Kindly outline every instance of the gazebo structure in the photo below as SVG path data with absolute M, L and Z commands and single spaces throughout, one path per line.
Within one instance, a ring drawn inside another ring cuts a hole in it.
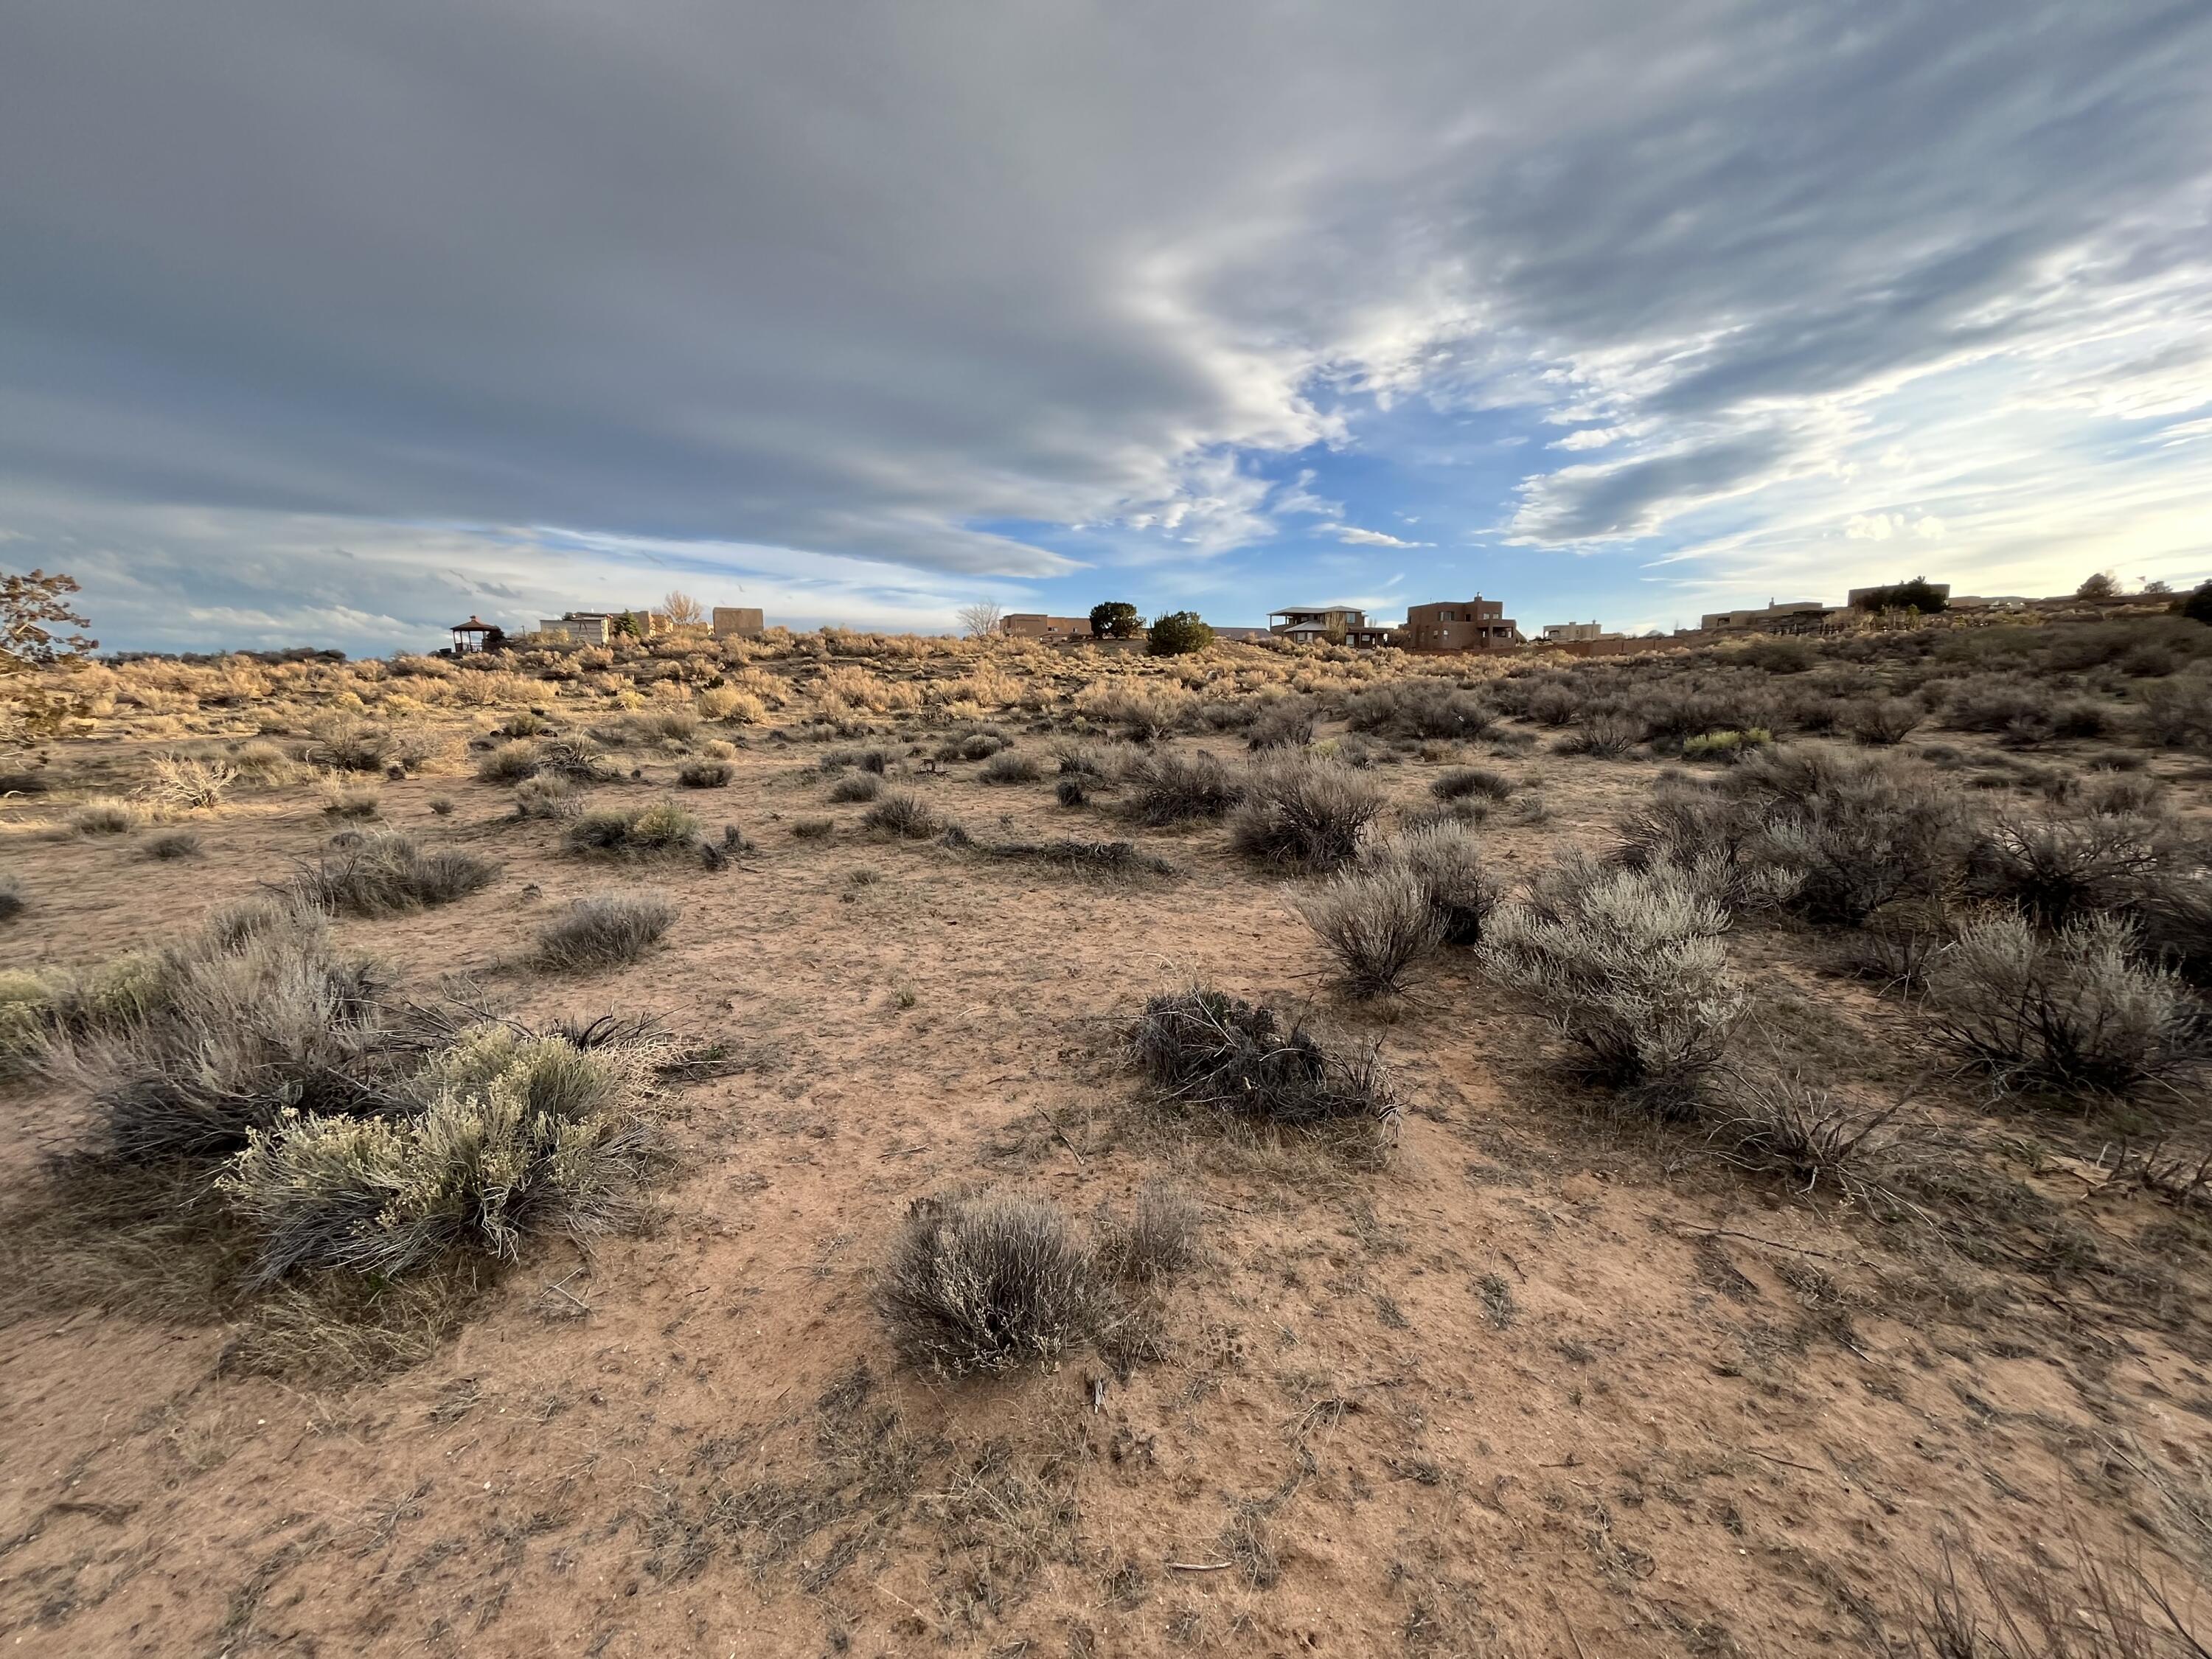
M 466 623 L 452 626 L 453 650 L 455 655 L 481 653 L 503 637 L 503 630 L 495 625 L 485 623 L 472 612 Z

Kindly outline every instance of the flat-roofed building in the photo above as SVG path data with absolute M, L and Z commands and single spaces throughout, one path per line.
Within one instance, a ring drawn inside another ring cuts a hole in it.
M 1093 637 L 1090 617 L 1053 617 L 1042 613 L 1012 613 L 1000 619 L 1000 630 L 1008 637 L 1053 641 Z
M 1485 599 L 1478 594 L 1468 601 L 1440 601 L 1409 606 L 1406 623 L 1399 632 L 1399 642 L 1410 650 L 1429 652 L 1482 651 L 1522 642 L 1516 623 L 1504 617 L 1502 601 Z
M 1602 637 L 1604 631 L 1601 623 L 1594 620 L 1588 623 L 1571 623 L 1543 625 L 1540 638 L 1546 642 L 1562 643 L 1593 641 Z
M 1370 622 L 1363 609 L 1341 605 L 1310 605 L 1279 610 L 1269 613 L 1269 633 L 1297 643 L 1339 643 L 1359 648 L 1373 648 L 1391 642 L 1392 629 Z

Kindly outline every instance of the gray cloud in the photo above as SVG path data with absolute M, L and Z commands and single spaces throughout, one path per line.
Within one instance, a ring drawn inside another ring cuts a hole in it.
M 520 3 L 33 0 L 11 12 L 0 87 L 0 467 L 37 502 L 0 529 L 160 578 L 233 614 L 271 613 L 302 553 L 289 523 L 357 524 L 365 560 L 398 558 L 392 524 L 552 527 L 728 560 L 727 544 L 869 564 L 814 580 L 901 617 L 943 602 L 945 574 L 1027 579 L 1067 568 L 1019 526 L 1119 523 L 1207 550 L 1265 536 L 1270 512 L 1224 459 L 1356 435 L 1361 385 L 1573 416 L 1636 434 L 1528 484 L 1515 533 L 1558 544 L 1650 533 L 1678 513 L 1810 468 L 1830 428 L 1784 411 L 2002 352 L 2054 349 L 2086 325 L 2118 331 L 2152 306 L 2212 322 L 2182 278 L 2203 267 L 2212 11 L 2191 3 L 1577 0 L 1519 15 L 1431 0 L 1377 6 L 714 8 L 643 0 L 598 16 Z M 2187 408 L 2203 361 L 2154 340 L 2127 351 L 2162 408 Z M 522 537 L 503 581 L 550 602 L 584 576 Z M 329 574 L 324 598 L 368 613 L 361 577 Z M 208 539 L 177 538 L 178 513 L 198 514 Z

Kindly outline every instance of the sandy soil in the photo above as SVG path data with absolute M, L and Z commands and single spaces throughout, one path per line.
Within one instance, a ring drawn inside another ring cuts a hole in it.
M 454 776 L 385 784 L 386 821 L 504 860 L 491 890 L 419 916 L 337 926 L 422 989 L 465 972 L 524 1012 L 644 1011 L 730 1052 L 721 1075 L 674 1088 L 666 1104 L 684 1157 L 651 1237 L 537 1246 L 436 1356 L 392 1378 L 336 1393 L 235 1370 L 225 1328 L 49 1309 L 9 1328 L 0 1381 L 0 1632 L 23 1654 L 1504 1653 L 1559 1656 L 1876 1652 L 1908 1634 L 1941 1539 L 1966 1536 L 2005 1559 L 2136 1550 L 2185 1598 L 2206 1534 L 2197 1474 L 2212 1452 L 2197 1233 L 2161 1246 L 2170 1276 L 2005 1274 L 1931 1238 L 1699 1157 L 1696 1135 L 1611 1127 L 1554 1074 L 1541 1021 L 1448 959 L 1389 1009 L 1340 1004 L 1279 883 L 1230 856 L 1218 827 L 1134 835 L 1179 872 L 1111 885 L 865 834 L 799 748 L 753 740 L 727 790 L 686 795 L 711 824 L 739 823 L 759 849 L 732 868 L 599 866 L 559 853 L 555 826 L 513 821 L 507 791 Z M 1088 1356 L 1049 1375 L 948 1388 L 901 1370 L 869 1306 L 871 1279 L 910 1199 L 967 1182 L 1040 1191 L 1085 1214 L 1164 1176 L 1205 1200 L 1208 1261 L 1172 1291 L 1163 1357 L 1120 1375 Z M 1159 1121 L 1115 1046 L 1143 998 L 1194 975 L 1380 1041 L 1413 1103 L 1388 1168 L 1349 1171 L 1312 1148 L 1258 1149 Z M 81 964 L 162 939 L 312 854 L 332 827 L 299 788 L 241 796 L 207 821 L 204 857 L 156 865 L 120 839 L 9 832 L 0 854 L 35 901 L 3 937 L 12 963 Z M 2025 1179 L 2107 1242 L 2179 1222 L 2025 1151 L 2035 1127 L 1988 1120 L 1957 1087 L 1923 1074 L 1897 1008 L 1819 969 L 1820 941 L 1764 927 L 1731 947 L 1762 984 L 1762 1042 L 2013 1141 Z M 544 978 L 519 965 L 532 927 L 580 892 L 651 885 L 684 908 L 666 947 L 635 968 L 588 981 Z M 1542 787 L 1547 823 L 1494 819 L 1485 842 L 1509 875 L 1602 832 L 1657 768 L 1537 755 L 1484 763 Z M 993 788 L 965 764 L 907 781 L 979 834 L 1123 834 L 1100 808 L 1060 809 L 1046 784 Z M 8 1203 L 26 1200 L 77 1103 L 20 1084 L 6 1089 Z M 127 777 L 141 756 L 115 744 L 65 746 L 63 764 Z M 640 804 L 668 789 L 672 762 L 599 796 Z M 1423 799 L 1432 767 L 1382 769 L 1401 803 Z M 795 839 L 793 819 L 828 814 L 834 836 Z

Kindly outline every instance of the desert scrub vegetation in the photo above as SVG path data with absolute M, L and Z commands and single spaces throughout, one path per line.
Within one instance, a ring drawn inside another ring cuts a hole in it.
M 895 791 L 883 795 L 860 820 L 865 828 L 904 839 L 926 840 L 944 832 L 945 823 L 919 795 L 910 791 Z
M 21 881 L 12 875 L 0 873 L 0 921 L 12 921 L 21 915 L 28 905 Z
M 1380 786 L 1338 761 L 1299 753 L 1266 756 L 1250 769 L 1230 824 L 1230 842 L 1240 854 L 1267 863 L 1319 872 L 1339 870 L 1354 859 L 1368 828 L 1382 811 L 1386 799 Z
M 1459 767 L 1449 769 L 1431 781 L 1430 793 L 1440 802 L 1470 800 L 1503 801 L 1511 793 L 1512 785 L 1503 775 L 1487 769 Z
M 567 846 L 575 853 L 600 856 L 662 856 L 695 852 L 701 842 L 701 820 L 671 800 L 665 799 L 638 810 L 602 809 L 586 811 L 574 820 L 564 836 Z
M 1419 887 L 1431 912 L 1437 939 L 1446 945 L 1468 948 L 1480 943 L 1486 922 L 1502 898 L 1503 886 L 1485 867 L 1479 839 L 1466 823 L 1449 819 L 1409 826 L 1362 849 L 1363 868 L 1403 868 Z
M 1664 778 L 1647 804 L 1622 820 L 1617 858 L 1632 868 L 1662 865 L 1703 870 L 1733 903 L 1779 905 L 1816 924 L 1853 927 L 1892 902 L 1940 896 L 1958 880 L 1968 844 L 1969 823 L 1954 795 L 1891 757 L 1796 746 L 1755 754 L 1710 785 Z
M 1415 679 L 1386 684 L 1352 694 L 1346 702 L 1344 714 L 1351 731 L 1377 736 L 1409 739 L 1455 739 L 1469 742 L 1485 736 L 1498 720 L 1498 708 L 1485 697 L 1445 679 Z
M 291 888 L 301 902 L 325 911 L 363 917 L 383 917 L 450 902 L 483 890 L 499 876 L 500 865 L 477 855 L 452 849 L 425 851 L 411 835 L 393 831 L 368 836 L 348 845 L 326 848 L 313 864 L 296 876 Z
M 1387 860 L 1340 871 L 1319 888 L 1289 893 L 1289 901 L 1337 963 L 1344 988 L 1356 998 L 1395 994 L 1403 988 L 1404 975 L 1415 961 L 1439 940 L 1442 929 L 1424 884 L 1407 863 Z
M 1396 1128 L 1400 1109 L 1391 1078 L 1374 1049 L 1349 1049 L 1325 1043 L 1299 1025 L 1285 1024 L 1274 1011 L 1202 986 L 1150 998 L 1129 1033 L 1128 1051 L 1159 1101 L 1200 1116 L 1311 1132 L 1350 1128 L 1377 1152 Z
M 475 775 L 480 781 L 493 783 L 514 783 L 537 776 L 540 764 L 540 748 L 534 742 L 519 741 L 501 744 L 487 753 L 479 763 Z
M 701 759 L 687 763 L 678 770 L 678 781 L 681 787 L 696 789 L 720 788 L 728 786 L 735 774 L 735 769 L 728 762 L 717 759 Z
M 852 804 L 874 801 L 882 792 L 883 780 L 878 775 L 864 770 L 840 777 L 832 784 L 826 798 L 833 804 Z
M 1723 940 L 1729 914 L 1702 883 L 1678 866 L 1654 864 L 1640 868 L 1607 866 L 1581 854 L 1570 854 L 1535 880 L 1522 902 L 1502 906 L 1490 917 L 1478 957 L 1486 973 L 1534 1000 L 1577 1056 L 1577 1070 L 1589 1082 L 1621 1091 L 1668 1117 L 1692 1115 L 1706 1079 L 1720 1063 L 1747 1005 L 1744 991 L 1729 963 Z
M 649 1073 L 638 1052 L 619 1042 L 584 1048 L 565 1036 L 535 1036 L 503 1023 L 465 1030 L 392 1091 L 377 1113 L 330 1115 L 288 1109 L 270 1127 L 254 1129 L 214 1184 L 223 1200 L 257 1237 L 252 1279 L 266 1285 L 302 1270 L 338 1270 L 391 1279 L 420 1268 L 447 1251 L 466 1250 L 513 1261 L 526 1236 L 557 1226 L 578 1236 L 607 1231 L 635 1221 L 659 1139 L 637 1109 Z
M 1199 820 L 1217 820 L 1225 816 L 1242 797 L 1243 785 L 1217 757 L 1203 750 L 1186 755 L 1170 750 L 1143 755 L 1127 763 L 1118 778 L 1123 790 L 1122 809 L 1138 822 L 1153 827 Z
M 358 783 L 348 781 L 342 773 L 327 773 L 318 781 L 316 793 L 325 816 L 343 820 L 364 820 L 380 816 L 382 810 L 382 792 L 374 783 Z
M 146 821 L 145 810 L 134 801 L 115 797 L 93 797 L 70 811 L 63 821 L 70 832 L 82 838 L 123 835 L 135 830 Z
M 1922 1017 L 1925 1033 L 1936 1048 L 1979 1072 L 1999 1093 L 2039 1092 L 2065 1097 L 2161 1097 L 2178 1103 L 2212 1057 L 2212 1015 L 2172 970 L 2142 957 L 2139 933 L 2124 917 L 2088 915 L 2045 933 L 2021 915 L 1996 915 L 1969 922 L 1925 964 Z
M 913 1204 L 876 1285 L 874 1303 L 903 1362 L 946 1381 L 1054 1364 L 1084 1346 L 1127 1356 L 1148 1346 L 1132 1328 L 1150 1322 L 1141 1295 L 1196 1259 L 1196 1206 L 1161 1188 L 1140 1193 L 1130 1220 L 1105 1219 L 1097 1238 L 1086 1238 L 1056 1203 L 1017 1193 L 958 1194 L 921 1199 Z
M 994 755 L 983 765 L 976 775 L 979 781 L 987 784 L 1004 786 L 1034 783 L 1041 781 L 1043 775 L 1042 766 L 1036 756 L 1024 751 L 1009 749 Z
M 155 758 L 153 778 L 144 792 L 148 799 L 161 807 L 179 811 L 210 810 L 220 805 L 238 775 L 238 768 L 226 762 L 170 753 Z
M 540 928 L 537 939 L 537 958 L 541 965 L 559 971 L 596 971 L 635 963 L 657 945 L 678 918 L 677 906 L 656 896 L 608 894 L 588 896 L 573 902 L 566 914 Z
M 141 849 L 148 858 L 161 861 L 175 861 L 198 856 L 203 849 L 202 839 L 198 832 L 188 829 L 165 831 L 149 837 Z
M 586 794 L 581 786 L 568 777 L 555 774 L 526 776 L 516 787 L 514 799 L 515 817 L 523 819 L 566 820 L 577 817 L 583 810 Z

